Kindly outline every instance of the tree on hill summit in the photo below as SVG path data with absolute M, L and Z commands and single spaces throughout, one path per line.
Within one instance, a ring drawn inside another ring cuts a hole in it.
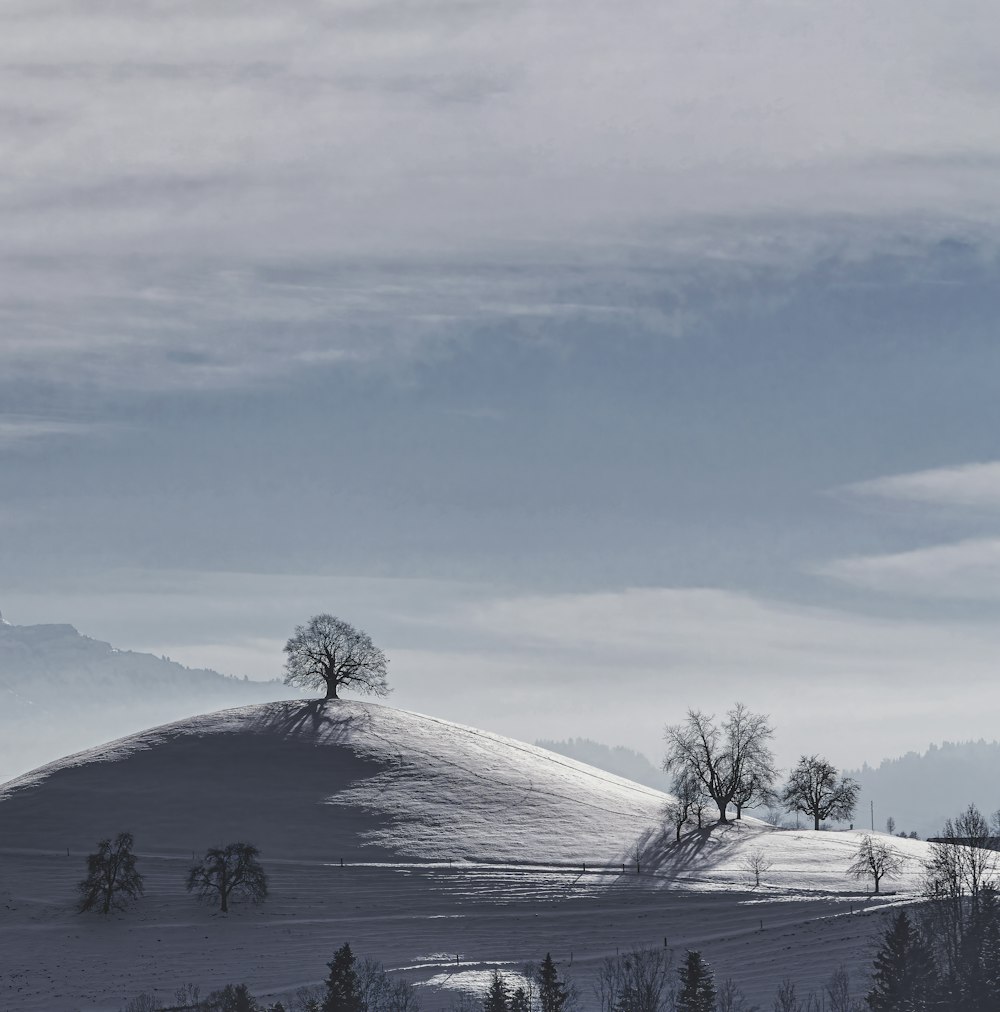
M 121 909 L 142 894 L 144 889 L 142 877 L 136 869 L 136 858 L 132 851 L 134 841 L 131 833 L 121 831 L 114 840 L 104 839 L 99 842 L 97 852 L 87 857 L 87 877 L 77 885 L 81 895 L 78 911 L 97 910 L 106 915 L 114 908 Z
M 782 801 L 788 812 L 800 812 L 813 818 L 815 830 L 819 830 L 821 821 L 830 818 L 840 821 L 848 821 L 853 814 L 860 786 L 856 781 L 849 777 L 838 778 L 838 770 L 824 758 L 815 754 L 810 756 L 802 756 L 797 765 L 790 773 L 788 782 L 782 793 Z
M 325 699 L 337 699 L 341 688 L 352 689 L 367 695 L 386 696 L 390 690 L 387 681 L 387 659 L 382 651 L 375 646 L 369 636 L 341 619 L 328 614 L 320 614 L 312 617 L 305 626 L 297 626 L 294 634 L 285 645 L 285 684 L 325 690 Z

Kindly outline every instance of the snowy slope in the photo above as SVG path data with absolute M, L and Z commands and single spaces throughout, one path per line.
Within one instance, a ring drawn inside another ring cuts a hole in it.
M 321 978 L 326 960 L 344 940 L 421 980 L 473 981 L 484 967 L 539 957 L 550 950 L 586 984 L 602 957 L 630 944 L 695 944 L 761 995 L 786 972 L 789 945 L 803 948 L 796 965 L 815 980 L 841 961 L 858 962 L 877 923 L 859 911 L 873 909 L 844 873 L 860 834 L 777 831 L 756 822 L 687 833 L 679 846 L 660 827 L 661 793 L 536 747 L 464 726 L 371 703 L 294 701 L 239 708 L 167 725 L 61 760 L 0 787 L 0 1009 L 114 1009 L 144 986 L 167 994 L 188 979 L 213 987 L 244 978 L 260 993 L 281 994 Z M 237 908 L 227 919 L 189 899 L 181 884 L 193 851 L 239 839 L 257 844 L 272 881 L 271 899 L 261 908 Z M 73 888 L 97 839 L 127 829 L 134 834 L 148 893 L 132 912 L 105 921 L 73 914 Z M 760 889 L 748 890 L 743 861 L 754 846 L 765 850 L 772 865 Z M 914 890 L 925 844 L 898 841 L 913 862 L 897 889 Z

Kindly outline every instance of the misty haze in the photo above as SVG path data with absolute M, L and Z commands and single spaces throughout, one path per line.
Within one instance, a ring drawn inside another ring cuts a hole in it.
M 0 757 L 0 1012 L 996 1012 L 1000 1007 L 1000 346 L 1000 12 L 980 3 L 742 3 L 438 0 L 218 1 L 8 0 L 0 14 Z

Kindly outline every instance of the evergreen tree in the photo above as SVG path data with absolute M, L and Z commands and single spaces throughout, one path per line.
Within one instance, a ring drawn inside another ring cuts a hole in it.
M 330 972 L 326 982 L 327 994 L 322 1006 L 321 1012 L 365 1012 L 358 975 L 354 967 L 355 957 L 352 952 L 349 943 L 345 943 L 335 954 L 328 966 Z
M 87 877 L 77 885 L 81 896 L 78 911 L 98 910 L 107 916 L 113 908 L 123 909 L 130 900 L 134 900 L 144 892 L 143 878 L 136 869 L 136 858 L 132 851 L 134 841 L 131 833 L 123 832 L 118 834 L 113 843 L 110 839 L 99 840 L 98 851 L 87 858 Z
M 482 1004 L 483 1012 L 510 1012 L 511 1007 L 509 994 L 506 981 L 500 971 L 495 969 L 493 972 L 489 988 L 484 996 Z
M 568 998 L 568 994 L 565 984 L 559 980 L 558 973 L 550 953 L 547 953 L 537 972 L 537 979 L 539 986 L 539 1003 L 541 1012 L 561 1012 Z
M 932 954 L 912 925 L 906 911 L 901 911 L 893 920 L 885 932 L 873 964 L 872 988 L 867 997 L 867 1005 L 875 1012 L 918 1012 L 936 1007 L 937 976 L 934 966 Z
M 677 999 L 677 1012 L 716 1012 L 716 991 L 714 983 L 714 975 L 710 967 L 698 951 L 688 950 L 684 963 L 678 970 L 681 985 L 681 989 Z

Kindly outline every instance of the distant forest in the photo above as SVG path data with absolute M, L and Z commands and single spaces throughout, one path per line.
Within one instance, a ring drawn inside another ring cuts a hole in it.
M 594 766 L 630 780 L 665 791 L 670 790 L 670 778 L 642 753 L 622 746 L 610 746 L 587 738 L 572 738 L 560 741 L 541 739 L 534 742 L 538 746 Z

